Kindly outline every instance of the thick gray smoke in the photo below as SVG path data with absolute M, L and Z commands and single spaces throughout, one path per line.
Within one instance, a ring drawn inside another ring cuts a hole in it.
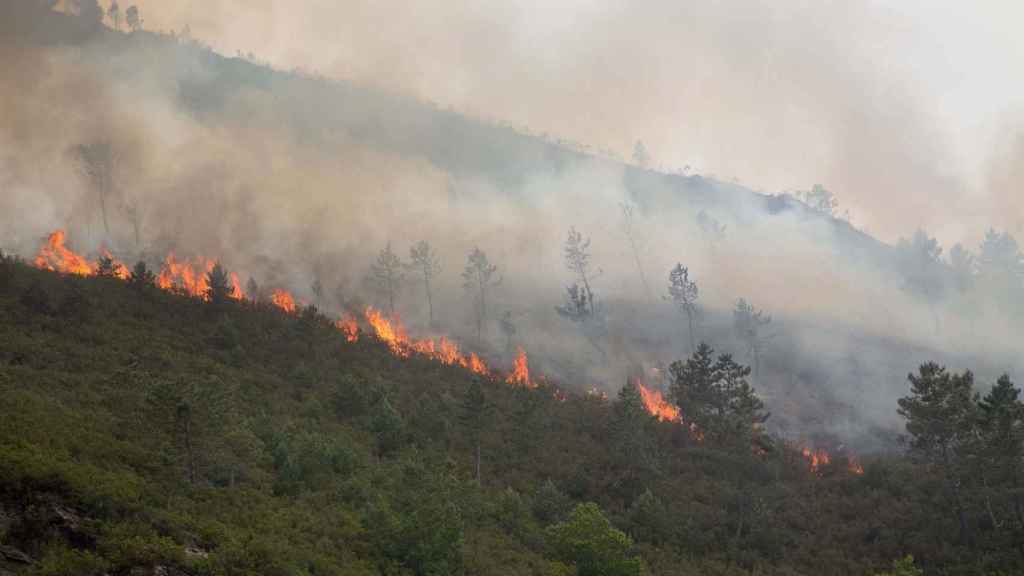
M 803 189 L 819 181 L 838 194 L 853 212 L 855 222 L 890 242 L 920 226 L 930 230 L 947 243 L 979 240 L 988 225 L 1014 230 L 1024 223 L 1024 215 L 998 209 L 1005 195 L 988 190 L 987 171 L 1002 127 L 1020 128 L 1024 84 L 1008 71 L 1023 67 L 1024 46 L 1015 23 L 1024 18 L 1020 5 L 1002 2 L 946 3 L 808 2 L 793 0 L 762 2 L 611 1 L 603 0 L 542 1 L 456 0 L 429 3 L 362 0 L 280 2 L 224 0 L 139 1 L 153 29 L 184 30 L 227 53 L 251 52 L 284 68 L 299 67 L 407 93 L 465 111 L 565 137 L 629 157 L 635 141 L 642 138 L 657 163 L 680 168 L 686 165 L 768 191 Z
M 72 32 L 57 33 L 58 42 L 8 29 L 0 40 L 0 247 L 30 256 L 47 232 L 64 227 L 77 251 L 94 253 L 104 245 L 127 260 L 141 257 L 156 263 L 166 254 L 218 256 L 229 268 L 268 287 L 283 287 L 312 302 L 314 280 L 326 287 L 322 305 L 332 311 L 382 300 L 365 282 L 370 263 L 388 242 L 404 258 L 415 241 L 428 240 L 437 248 L 444 268 L 436 288 L 437 326 L 427 327 L 425 303 L 416 283 L 410 280 L 399 295 L 398 311 L 417 334 L 448 333 L 501 367 L 512 355 L 497 319 L 506 313 L 517 330 L 510 343 L 527 349 L 533 368 L 573 389 L 604 388 L 613 394 L 630 374 L 656 379 L 657 368 L 689 353 L 689 341 L 683 317 L 665 300 L 668 270 L 678 262 L 690 267 L 701 289 L 698 336 L 749 361 L 731 328 L 731 308 L 741 296 L 773 315 L 757 388 L 768 398 L 776 428 L 790 436 L 829 434 L 861 442 L 875 430 L 896 428 L 895 399 L 905 393 L 905 373 L 932 358 L 988 374 L 1017 368 L 1022 346 L 1008 309 L 991 306 L 983 293 L 932 301 L 910 292 L 897 251 L 786 196 L 769 197 L 700 177 L 671 177 L 567 149 L 381 92 L 275 73 L 242 61 L 226 61 L 186 40 L 173 42 L 147 34 L 97 33 L 85 42 L 69 42 Z M 844 154 L 871 168 L 845 182 L 871 192 L 889 191 L 892 215 L 905 225 L 908 206 L 945 187 L 941 152 L 889 140 L 893 118 L 854 109 L 851 122 L 864 131 Z M 572 280 L 561 251 L 570 226 L 591 238 L 597 296 L 606 317 L 599 327 L 583 329 L 554 313 Z M 724 126 L 735 162 L 770 163 L 781 154 L 822 154 L 736 132 L 754 109 L 730 109 L 729 98 L 702 108 L 701 122 Z M 500 273 L 483 339 L 478 342 L 460 274 L 473 247 L 484 249 Z M 111 169 L 103 219 L 98 187 L 82 167 L 81 145 L 109 145 Z M 734 63 L 752 80 L 764 81 L 772 73 L 748 69 L 742 54 L 754 48 L 756 35 L 720 47 L 715 63 Z M 830 70 L 823 99 L 851 103 L 865 98 L 844 70 Z M 583 37 L 575 48 L 585 64 L 566 80 L 585 87 L 597 69 Z M 902 98 L 897 130 L 928 134 L 920 114 Z M 994 188 L 1012 190 L 1022 180 L 1009 160 L 992 169 Z M 205 5 L 193 28 L 221 26 L 231 3 Z M 580 119 L 613 105 L 589 89 L 577 97 Z M 697 75 L 724 94 L 743 89 L 712 66 Z M 622 205 L 633 205 L 639 270 L 626 234 Z M 36 14 L 38 28 L 78 30 L 73 19 Z M 371 52 L 365 62 L 400 75 L 408 65 Z M 783 62 L 793 75 L 809 66 L 812 79 L 829 68 L 805 54 L 806 62 Z M 493 37 L 475 25 L 466 45 L 489 38 L 508 51 L 509 30 Z M 636 31 L 618 29 L 604 14 L 593 26 L 624 42 Z M 803 54 L 802 44 L 777 32 L 774 46 L 784 54 Z M 237 25 L 247 34 L 267 26 L 258 8 Z M 690 43 L 723 42 L 716 32 L 694 26 Z M 454 79 L 467 92 L 487 91 L 474 76 Z M 796 115 L 807 104 L 769 93 Z M 300 13 L 272 11 L 284 30 Z M 621 101 L 641 123 L 650 109 Z M 380 17 L 375 8 L 345 6 L 368 18 Z M 600 139 L 600 120 L 579 134 Z M 875 187 L 883 181 L 905 186 L 905 193 Z M 867 152 L 882 140 L 883 160 Z M 482 64 L 462 62 L 461 70 L 475 70 Z M 467 59 L 486 58 L 466 48 Z

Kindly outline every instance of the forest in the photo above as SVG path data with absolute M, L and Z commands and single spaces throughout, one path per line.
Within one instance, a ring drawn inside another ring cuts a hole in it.
M 1021 570 L 1024 530 L 1020 485 L 1024 414 L 1019 388 L 1004 375 L 982 396 L 971 372 L 955 373 L 930 362 L 909 376 L 897 408 L 905 423 L 906 451 L 869 456 L 808 451 L 764 431 L 769 416 L 750 381 L 751 369 L 701 343 L 692 355 L 672 362 L 666 397 L 630 380 L 613 399 L 601 393 L 574 394 L 530 373 L 524 354 L 506 375 L 450 351 L 411 340 L 387 316 L 370 308 L 366 319 L 330 319 L 315 307 L 274 298 L 244 297 L 219 263 L 203 276 L 201 293 L 178 281 L 166 288 L 141 260 L 130 272 L 107 256 L 75 273 L 40 269 L 50 254 L 44 249 L 34 265 L 5 254 L 0 266 L 0 380 L 6 405 L 0 435 L 3 569 L 18 574 L 773 574 L 1011 574 Z M 588 305 L 578 288 L 579 314 Z M 672 276 L 682 286 L 682 268 Z
M 654 166 L 650 149 L 638 139 L 631 157 L 355 81 L 272 67 L 251 53 L 223 56 L 189 32 L 150 30 L 145 6 L 93 0 L 7 0 L 0 8 L 0 329 L 0 575 L 503 575 L 574 576 L 704 575 L 997 576 L 1024 573 L 1024 400 L 1021 395 L 1024 256 L 1011 229 L 985 226 L 943 246 L 941 230 L 918 229 L 888 242 L 873 236 L 825 185 L 769 194 L 692 170 Z

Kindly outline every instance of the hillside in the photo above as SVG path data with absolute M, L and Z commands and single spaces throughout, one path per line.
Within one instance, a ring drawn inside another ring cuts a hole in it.
M 814 462 L 781 443 L 758 455 L 695 440 L 684 426 L 654 419 L 636 403 L 555 392 L 549 385 L 519 387 L 417 355 L 402 359 L 365 331 L 353 343 L 312 308 L 289 314 L 272 305 L 230 301 L 220 305 L 112 278 L 67 276 L 36 270 L 7 258 L 0 269 L 0 383 L 4 400 L 0 428 L 0 539 L 5 571 L 17 574 L 570 574 L 591 574 L 579 548 L 559 546 L 566 530 L 577 530 L 607 564 L 638 557 L 652 574 L 822 574 L 866 574 L 909 552 L 943 574 L 982 573 L 982 568 L 1022 566 L 1013 548 L 1003 547 L 1002 532 L 982 532 L 968 543 L 957 545 L 950 515 L 937 503 L 941 493 L 937 478 L 895 456 L 865 461 L 863 475 L 852 474 L 835 455 L 831 464 Z M 613 547 L 583 509 L 571 509 L 588 501 L 631 539 Z M 480 433 L 480 486 L 473 480 L 476 433 Z
M 823 217 L 791 197 L 761 194 L 743 186 L 699 175 L 687 176 L 643 168 L 587 150 L 587 146 L 524 131 L 446 109 L 413 98 L 338 79 L 330 80 L 306 73 L 281 71 L 238 57 L 226 57 L 190 40 L 144 31 L 126 34 L 104 28 L 92 29 L 74 17 L 48 10 L 42 3 L 29 0 L 12 0 L 1 7 L 0 35 L 36 46 L 93 46 L 94 50 L 134 54 L 116 70 L 119 76 L 133 76 L 142 73 L 128 64 L 140 60 L 158 65 L 144 71 L 175 89 L 178 104 L 212 125 L 251 111 L 236 108 L 238 96 L 255 93 L 270 95 L 274 102 L 268 118 L 246 118 L 247 122 L 279 121 L 294 137 L 312 145 L 329 146 L 345 136 L 399 155 L 422 157 L 456 179 L 485 179 L 506 194 L 520 194 L 524 185 L 536 176 L 563 173 L 584 164 L 607 164 L 625 170 L 622 183 L 642 209 L 654 212 L 670 204 L 684 203 L 743 221 L 747 212 L 778 214 L 795 211 L 815 220 Z M 890 248 L 842 221 L 823 218 L 855 251 L 849 255 L 886 260 Z M 744 207 L 743 213 L 730 213 L 738 206 Z
M 478 340 L 459 275 L 466 253 L 479 246 L 496 262 L 504 282 L 492 302 L 496 317 L 511 314 L 522 344 L 542 371 L 581 391 L 596 385 L 612 395 L 627 377 L 666 365 L 688 345 L 663 297 L 669 268 L 679 262 L 689 267 L 701 284 L 701 328 L 711 344 L 752 361 L 734 334 L 731 308 L 744 297 L 774 317 L 776 336 L 759 378 L 774 415 L 769 425 L 807 442 L 848 443 L 864 450 L 888 449 L 897 423 L 893 408 L 908 371 L 931 357 L 958 366 L 985 366 L 958 343 L 937 342 L 929 313 L 904 292 L 899 251 L 786 195 L 769 196 L 706 176 L 671 174 L 636 166 L 569 144 L 350 82 L 270 69 L 242 58 L 222 56 L 186 38 L 144 31 L 119 32 L 50 10 L 33 0 L 14 0 L 1 5 L 0 38 L 13 66 L 5 77 L 13 117 L 24 118 L 1 133 L 12 152 L 4 161 L 6 225 L 0 228 L 0 248 L 31 258 L 45 234 L 64 228 L 74 249 L 93 257 L 108 249 L 128 263 L 143 259 L 156 268 L 166 256 L 219 258 L 246 280 L 283 288 L 311 302 L 314 279 L 325 289 L 320 308 L 334 312 L 383 301 L 364 281 L 378 249 L 430 240 L 446 264 L 436 297 L 438 325 L 428 325 L 422 301 L 406 286 L 397 309 L 418 334 L 443 333 L 456 341 Z M 608 321 L 592 330 L 614 341 L 590 345 L 578 327 L 549 318 L 566 293 L 560 245 L 571 226 L 593 238 L 595 264 L 604 274 L 596 287 Z M 494 326 L 475 351 L 509 366 L 513 350 Z M 108 150 L 106 184 L 86 176 L 81 150 Z M 621 205 L 634 206 L 632 254 L 625 250 Z
M 0 574 L 172 575 L 303 574 L 623 576 L 658 575 L 921 575 L 1003 575 L 1024 572 L 1024 401 L 1007 374 L 1020 373 L 1024 256 L 1010 233 L 991 230 L 978 248 L 944 248 L 923 230 L 892 247 L 835 217 L 834 198 L 763 194 L 738 184 L 641 166 L 586 147 L 359 84 L 220 55 L 183 34 L 115 30 L 94 19 L 48 9 L 77 3 L 6 0 L 0 11 L 0 327 Z

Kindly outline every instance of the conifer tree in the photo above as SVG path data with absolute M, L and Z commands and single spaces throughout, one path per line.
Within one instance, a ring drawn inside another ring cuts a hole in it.
M 462 400 L 460 418 L 467 432 L 475 451 L 475 477 L 477 485 L 481 485 L 481 443 L 483 431 L 491 416 L 492 407 L 487 401 L 479 378 L 473 378 Z
M 141 260 L 135 264 L 130 274 L 128 281 L 130 286 L 134 289 L 140 292 L 154 285 L 156 278 L 154 274 L 149 269 L 145 262 Z
M 206 296 L 209 302 L 217 306 L 221 306 L 230 299 L 232 292 L 232 288 L 229 276 L 225 269 L 217 262 L 206 277 L 208 287 L 206 291 Z

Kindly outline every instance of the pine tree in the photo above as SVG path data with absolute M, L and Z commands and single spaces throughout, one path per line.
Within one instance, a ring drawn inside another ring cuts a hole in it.
M 388 312 L 393 317 L 395 313 L 395 302 L 400 285 L 404 277 L 404 265 L 399 257 L 393 252 L 390 241 L 378 255 L 377 259 L 371 266 L 370 282 L 376 291 L 385 298 L 388 304 Z
M 11 256 L 6 255 L 1 249 L 0 252 L 0 294 L 6 293 L 11 287 L 15 273 L 15 259 Z
M 741 297 L 737 303 L 733 313 L 734 319 L 734 329 L 737 336 L 747 349 L 747 354 L 754 360 L 753 369 L 754 380 L 758 382 L 760 375 L 760 362 L 764 344 L 768 338 L 761 330 L 771 323 L 772 317 L 757 309 Z
M 250 276 L 246 285 L 246 294 L 250 302 L 254 303 L 258 303 L 263 300 L 260 288 L 254 277 Z
M 595 297 L 592 289 L 591 282 L 596 274 L 591 271 L 590 239 L 586 239 L 574 228 L 570 228 L 564 248 L 565 266 L 574 274 L 574 283 L 567 288 L 568 300 L 566 304 L 556 308 L 561 315 L 574 321 L 581 322 L 589 319 L 595 315 Z
M 1020 398 L 1021 390 L 1015 387 L 1008 375 L 1002 375 L 989 393 L 979 401 L 980 451 L 982 456 L 983 488 L 989 515 L 997 528 L 1005 524 L 1005 520 L 1000 521 L 996 516 L 996 510 L 1012 511 L 1012 518 L 1018 531 L 1024 531 L 1024 432 L 1024 405 Z
M 629 380 L 618 393 L 617 400 L 614 404 L 610 426 L 612 444 L 618 458 L 625 463 L 628 480 L 635 483 L 643 472 L 649 471 L 655 464 L 650 432 L 655 419 L 645 408 L 639 389 L 634 381 Z
M 690 278 L 688 268 L 677 263 L 676 267 L 671 270 L 669 276 L 669 285 L 668 289 L 669 297 L 687 317 L 690 339 L 691 354 L 696 351 L 694 321 L 697 310 L 697 302 L 699 295 L 699 290 L 695 281 Z
M 494 276 L 497 272 L 497 266 L 491 264 L 486 254 L 476 246 L 467 257 L 467 263 L 462 275 L 464 282 L 464 289 L 474 295 L 477 331 L 478 340 L 482 339 L 487 317 L 487 296 L 491 288 L 500 284 L 502 278 Z
M 947 372 L 945 368 L 933 363 L 921 365 L 918 374 L 907 375 L 911 385 L 911 395 L 899 399 L 898 413 L 906 419 L 906 429 L 910 436 L 910 447 L 912 455 L 940 472 L 954 504 L 954 511 L 959 527 L 961 540 L 966 541 L 969 536 L 969 527 L 967 521 L 967 507 L 964 483 L 968 476 L 967 466 L 976 438 L 977 407 L 973 397 L 973 374 L 969 371 L 958 375 Z
M 763 433 L 761 427 L 769 416 L 764 410 L 764 405 L 748 382 L 751 368 L 737 364 L 729 354 L 723 354 L 714 359 L 714 349 L 702 342 L 695 353 L 685 362 L 675 361 L 670 367 L 671 378 L 670 395 L 686 418 L 693 423 L 709 438 L 723 445 L 749 449 L 752 443 L 762 444 Z
M 142 19 L 137 6 L 133 5 L 128 7 L 125 13 L 126 23 L 131 32 L 136 32 L 142 28 Z
M 206 277 L 208 287 L 206 292 L 206 296 L 210 303 L 220 307 L 229 300 L 233 292 L 229 276 L 226 270 L 217 262 Z
M 112 257 L 108 254 L 105 254 L 99 258 L 96 269 L 96 275 L 105 278 L 113 278 L 117 276 L 117 265 Z
M 422 278 L 425 296 L 428 306 L 428 317 L 430 326 L 434 325 L 432 283 L 441 270 L 440 260 L 433 248 L 427 241 L 421 241 L 410 248 L 410 267 Z
M 140 292 L 154 285 L 156 278 L 154 274 L 149 269 L 145 262 L 140 260 L 135 265 L 130 273 L 128 281 L 130 286 L 134 289 Z
M 481 485 L 481 454 L 482 434 L 486 425 L 490 420 L 493 407 L 488 403 L 479 379 L 473 378 L 462 400 L 460 419 L 467 430 L 468 435 L 475 450 L 475 477 L 477 484 Z

